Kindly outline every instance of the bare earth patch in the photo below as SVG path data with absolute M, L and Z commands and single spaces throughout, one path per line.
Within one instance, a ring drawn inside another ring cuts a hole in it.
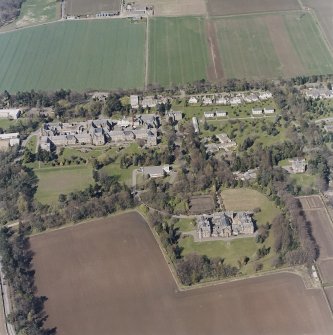
M 120 0 L 93 0 L 95 1 L 87 0 L 67 0 L 65 5 L 66 15 L 86 15 L 88 14 L 93 15 L 102 11 L 108 11 L 115 12 L 120 11 Z
M 206 1 L 204 0 L 145 0 L 136 0 L 135 5 L 146 6 L 148 2 L 149 4 L 154 6 L 154 14 L 157 16 L 176 16 L 199 15 L 206 15 L 207 12 L 206 7 Z
M 240 281 L 187 291 L 179 292 L 166 263 L 150 230 L 143 218 L 134 212 L 35 236 L 30 239 L 32 249 L 35 253 L 33 263 L 36 270 L 36 283 L 39 295 L 47 295 L 46 310 L 49 315 L 47 327 L 57 326 L 57 335 L 168 335 L 172 334 L 177 335 L 266 334 L 331 334 L 333 330 L 333 323 L 321 290 L 306 290 L 300 277 L 292 274 L 284 273 Z
M 251 13 L 277 11 L 286 11 L 288 10 L 301 9 L 297 0 L 239 0 L 207 0 L 207 7 L 209 15 L 216 16 L 230 15 L 237 14 L 244 14 Z
M 214 82 L 218 81 L 224 78 L 224 74 L 222 65 L 220 52 L 216 30 L 216 28 L 213 21 L 208 19 L 206 21 L 206 31 L 208 43 L 209 48 L 210 46 L 211 59 L 211 63 L 207 71 L 207 76 L 209 80 L 209 81 Z
M 323 203 L 320 196 L 314 195 L 315 196 L 300 197 L 300 200 L 307 219 L 311 224 L 312 229 L 312 233 L 316 241 L 319 246 L 319 258 L 317 262 L 324 283 L 333 283 L 333 230 L 331 220 L 327 213 Z

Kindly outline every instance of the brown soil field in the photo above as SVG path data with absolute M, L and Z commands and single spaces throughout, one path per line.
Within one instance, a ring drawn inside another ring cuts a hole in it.
M 307 219 L 311 224 L 313 236 L 319 246 L 319 258 L 317 262 L 321 275 L 322 279 L 324 283 L 333 283 L 333 237 L 333 230 L 331 220 L 327 213 L 323 203 L 320 196 L 314 195 L 315 196 L 299 197 L 300 200 Z
M 205 0 L 136 0 L 135 4 L 139 6 L 146 6 L 149 2 L 149 5 L 154 5 L 154 14 L 157 16 L 176 16 L 199 15 L 206 15 L 207 13 L 206 8 L 206 4 Z
M 282 69 L 281 69 L 285 76 L 290 77 L 295 76 L 301 73 L 305 73 L 306 71 L 297 54 L 295 49 L 292 44 L 285 24 L 283 16 L 277 15 L 267 15 L 264 19 L 275 51 L 281 64 L 282 64 Z
M 190 206 L 189 204 L 191 214 L 197 214 L 208 213 L 212 212 L 215 207 L 214 200 L 212 196 L 208 195 L 204 195 L 200 196 L 195 196 L 191 197 L 190 202 Z
M 116 12 L 120 11 L 120 7 L 121 1 L 119 0 L 93 0 L 95 1 L 87 0 L 66 0 L 65 10 L 67 15 L 94 15 L 99 12 L 104 11 Z
M 333 310 L 333 287 L 328 287 L 324 288 L 326 295 L 332 310 Z
M 333 285 L 333 259 L 327 259 L 325 260 L 319 261 L 318 265 L 320 269 L 322 279 L 324 284 L 329 285 Z
M 302 0 L 303 4 L 308 7 L 312 8 L 315 12 L 317 16 L 329 42 L 331 46 L 332 49 L 333 47 L 333 18 L 332 20 L 333 12 L 333 1 L 331 0 Z
M 244 0 L 207 0 L 207 8 L 209 15 L 216 16 L 231 15 L 253 13 L 276 11 L 286 11 L 290 10 L 301 9 L 297 0 L 250 0 L 252 1 Z
M 301 278 L 293 274 L 283 273 L 211 286 L 187 291 L 179 291 L 162 254 L 147 224 L 139 214 L 133 212 L 35 236 L 30 239 L 32 249 L 35 253 L 33 262 L 36 273 L 36 283 L 39 294 L 47 296 L 46 311 L 49 315 L 46 326 L 57 327 L 57 335 L 171 335 L 268 334 L 333 334 L 333 321 L 321 290 L 314 289 L 306 290 Z
M 207 73 L 209 81 L 214 82 L 216 82 L 220 80 L 224 77 L 223 69 L 221 59 L 220 51 L 217 34 L 215 24 L 210 19 L 206 20 L 206 31 L 208 43 L 210 50 L 212 62 L 208 68 Z

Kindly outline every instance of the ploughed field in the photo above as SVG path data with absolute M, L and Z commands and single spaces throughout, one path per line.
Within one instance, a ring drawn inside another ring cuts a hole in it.
M 66 0 L 65 5 L 65 10 L 67 15 L 93 15 L 103 11 L 108 12 L 119 12 L 121 7 L 121 0 L 83 0 Z
M 282 11 L 286 11 L 291 10 L 300 9 L 300 6 L 297 0 L 244 0 L 207 0 L 207 7 L 209 15 L 217 16 L 252 13 L 261 12 Z
M 46 310 L 49 315 L 47 327 L 57 327 L 57 334 L 62 335 L 112 335 L 177 334 L 181 335 L 229 334 L 331 334 L 333 330 L 333 323 L 321 291 L 317 290 L 306 290 L 300 277 L 292 274 L 283 273 L 192 290 L 179 292 L 163 256 L 148 226 L 142 217 L 135 212 L 117 216 L 34 236 L 30 240 L 34 256 L 33 264 L 36 271 L 36 282 L 38 294 L 47 296 Z

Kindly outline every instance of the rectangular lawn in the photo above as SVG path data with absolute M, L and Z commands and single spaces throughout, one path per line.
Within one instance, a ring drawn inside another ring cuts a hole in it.
M 60 194 L 67 194 L 71 192 L 76 191 L 82 190 L 88 186 L 93 183 L 92 172 L 92 168 L 89 166 L 70 166 L 68 167 L 61 167 L 37 169 L 36 168 L 35 172 L 39 180 L 38 184 L 38 188 L 36 194 L 36 199 L 44 204 L 52 204 L 57 203 Z

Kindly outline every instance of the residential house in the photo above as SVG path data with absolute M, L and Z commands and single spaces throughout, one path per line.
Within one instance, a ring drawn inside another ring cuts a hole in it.
M 254 223 L 251 216 L 248 212 L 216 212 L 210 215 L 203 214 L 197 218 L 197 235 L 199 239 L 210 238 L 227 238 L 233 235 L 237 236 L 241 234 L 248 235 L 253 235 L 255 228 Z
M 215 112 L 211 111 L 209 112 L 204 112 L 204 117 L 207 118 L 214 118 L 215 116 Z
M 252 115 L 262 115 L 263 113 L 263 109 L 261 108 L 253 108 L 252 111 Z
M 0 118 L 10 119 L 15 120 L 19 118 L 21 114 L 21 110 L 19 109 L 0 109 Z
M 195 133 L 199 133 L 199 128 L 198 121 L 196 117 L 193 117 L 192 120 L 193 125 Z
M 157 99 L 155 99 L 155 98 L 151 96 L 148 96 L 143 98 L 142 103 L 141 103 L 143 108 L 148 108 L 146 107 L 152 108 L 156 107 L 157 103 Z
M 21 144 L 20 143 L 19 133 L 7 133 L 5 134 L 0 134 L 0 150 L 6 150 L 10 147 L 17 145 Z
M 169 165 L 166 165 L 162 166 L 150 166 L 142 167 L 141 170 L 144 176 L 152 178 L 158 178 L 163 177 L 168 174 L 170 173 L 170 167 Z
M 307 167 L 306 161 L 305 159 L 299 158 L 293 158 L 295 159 L 290 159 L 289 161 L 291 164 L 291 168 L 293 173 L 304 173 L 306 170 L 306 165 Z
M 271 99 L 272 97 L 272 93 L 268 91 L 264 92 L 260 92 L 259 95 L 259 99 L 263 101 L 266 100 Z
M 265 107 L 264 109 L 264 113 L 267 114 L 274 114 L 275 112 L 275 108 L 271 107 Z
M 76 134 L 75 137 L 77 141 L 78 144 L 92 144 L 92 139 L 90 134 L 88 133 L 79 133 L 81 134 Z
M 254 226 L 252 218 L 247 212 L 237 212 L 235 216 L 233 218 L 232 225 L 233 235 L 237 235 L 242 234 L 250 235 L 254 233 Z
M 188 101 L 189 104 L 197 104 L 198 103 L 198 99 L 194 96 L 191 96 Z
M 216 116 L 219 117 L 226 117 L 227 116 L 227 112 L 225 111 L 219 110 L 221 111 L 216 111 Z
M 182 112 L 178 111 L 168 111 L 170 112 L 166 112 L 166 117 L 167 119 L 172 118 L 172 119 L 174 122 L 177 121 L 181 121 L 183 117 L 183 116 Z
M 91 133 L 92 139 L 92 144 L 97 146 L 104 145 L 105 143 L 105 137 L 104 133 L 103 128 L 94 128 Z
M 139 99 L 138 95 L 130 95 L 130 103 L 132 108 L 137 109 L 139 106 Z
M 241 97 L 235 96 L 236 97 L 232 97 L 230 100 L 230 104 L 234 106 L 238 105 L 242 103 L 242 101 Z
M 213 103 L 213 102 L 211 97 L 207 97 L 205 95 L 202 99 L 203 106 L 204 105 L 212 105 Z
M 216 98 L 216 104 L 225 105 L 227 105 L 229 103 L 229 99 L 223 96 Z

